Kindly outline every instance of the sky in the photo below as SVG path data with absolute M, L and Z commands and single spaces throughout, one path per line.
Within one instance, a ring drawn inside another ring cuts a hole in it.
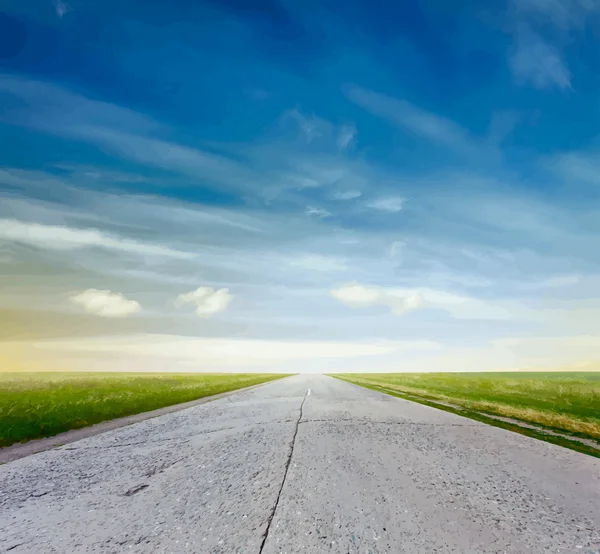
M 468 371 L 520 369 L 600 369 L 600 0 L 406 0 L 208 0 L 4 0 L 0 24 L 0 358 L 2 370 L 265 371 L 301 372 Z

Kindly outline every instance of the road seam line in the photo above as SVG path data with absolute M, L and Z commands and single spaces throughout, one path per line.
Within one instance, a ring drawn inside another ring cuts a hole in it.
M 282 481 L 276 499 L 274 506 L 267 522 L 267 526 L 265 530 L 259 551 L 259 554 L 262 554 L 264 548 L 270 531 L 271 525 L 275 515 L 286 480 L 293 455 L 300 422 L 303 415 L 303 406 L 309 394 L 310 388 L 305 394 L 302 403 L 301 403 L 299 416 L 296 422 L 295 428 L 286 464 Z

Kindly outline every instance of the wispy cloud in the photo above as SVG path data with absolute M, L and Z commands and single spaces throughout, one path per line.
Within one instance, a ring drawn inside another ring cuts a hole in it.
M 334 192 L 332 196 L 335 200 L 350 200 L 355 199 L 361 196 L 362 192 L 358 190 L 345 190 L 341 191 Z
M 318 218 L 327 218 L 332 216 L 333 214 L 329 211 L 323 208 L 320 208 L 311 206 L 307 206 L 306 210 L 305 211 L 306 215 L 310 216 L 314 216 Z
M 498 146 L 505 141 L 518 125 L 522 117 L 518 111 L 510 110 L 501 110 L 495 112 L 492 116 L 488 129 L 487 139 L 488 143 Z
M 311 143 L 315 139 L 320 138 L 327 134 L 330 134 L 332 130 L 332 126 L 326 121 L 315 116 L 307 116 L 296 109 L 287 111 L 284 115 L 284 121 L 287 119 L 291 119 L 296 122 L 307 143 Z
M 567 183 L 571 185 L 580 183 L 595 186 L 600 184 L 600 152 L 595 151 L 569 152 L 557 155 L 546 161 L 547 167 L 556 173 Z
M 558 49 L 547 42 L 527 25 L 521 25 L 517 32 L 513 51 L 509 59 L 509 65 L 517 83 L 523 85 L 529 84 L 538 89 L 558 88 L 562 90 L 571 88 L 571 73 Z
M 125 132 L 146 133 L 156 131 L 161 128 L 155 121 L 135 111 L 106 102 L 95 100 L 70 92 L 64 88 L 50 83 L 0 73 L 0 91 L 16 96 L 24 101 L 24 106 L 4 111 L 0 120 L 10 123 L 23 125 L 54 134 L 69 133 L 77 133 L 78 128 L 118 128 Z
M 389 251 L 389 256 L 393 259 L 400 257 L 403 250 L 406 246 L 406 243 L 402 241 L 394 241 L 391 245 Z
M 384 197 L 373 200 L 366 204 L 367 207 L 381 211 L 393 213 L 401 212 L 406 201 L 404 198 L 398 197 Z
M 587 18 L 600 13 L 600 2 L 597 0 L 513 0 L 513 6 L 518 15 L 539 18 L 542 23 L 549 23 L 562 30 L 567 31 L 575 28 L 579 28 L 585 24 Z
M 424 110 L 405 100 L 393 98 L 383 94 L 352 85 L 345 87 L 344 91 L 349 100 L 375 115 L 383 118 L 394 124 L 404 128 L 416 135 L 460 153 L 469 156 L 482 151 L 481 147 L 468 131 L 449 119 Z
M 61 0 L 54 0 L 54 4 L 56 12 L 59 18 L 60 18 L 64 17 L 67 13 L 71 11 L 72 9 L 68 4 Z
M 345 125 L 339 130 L 338 136 L 337 143 L 339 150 L 343 151 L 347 149 L 352 145 L 355 140 L 357 133 L 357 128 L 351 125 Z
M 27 244 L 43 249 L 58 250 L 67 250 L 93 247 L 118 250 L 145 256 L 162 256 L 185 259 L 193 258 L 195 254 L 174 250 L 163 246 L 150 244 L 124 239 L 101 232 L 95 229 L 72 228 L 64 226 L 48 225 L 10 219 L 0 219 L 0 238 L 9 241 Z
M 203 185 L 238 195 L 247 201 L 269 201 L 293 199 L 297 191 L 335 184 L 351 188 L 361 185 L 365 180 L 357 170 L 358 164 L 351 164 L 344 158 L 343 150 L 348 148 L 356 131 L 350 126 L 342 126 L 339 130 L 329 122 L 314 116 L 307 116 L 295 109 L 287 112 L 283 120 L 292 120 L 300 129 L 306 148 L 316 139 L 323 139 L 322 146 L 330 155 L 317 157 L 302 152 L 302 144 L 278 136 L 255 151 L 251 147 L 234 149 L 221 145 L 220 153 L 213 148 L 202 148 L 164 139 L 170 132 L 169 128 L 140 113 L 108 103 L 89 99 L 52 84 L 0 74 L 0 91 L 20 99 L 23 103 L 0 114 L 0 121 L 59 136 L 92 144 L 112 155 L 151 168 L 166 170 L 187 179 L 201 179 Z M 89 181 L 103 176 L 86 170 L 81 176 Z M 342 152 L 338 151 L 340 137 L 345 137 Z
M 231 158 L 174 142 L 163 140 L 154 136 L 169 131 L 160 124 L 137 112 L 111 104 L 88 99 L 51 84 L 0 74 L 0 90 L 18 97 L 26 103 L 27 107 L 9 110 L 0 116 L 1 121 L 60 136 L 92 143 L 117 156 L 152 167 L 164 169 L 196 178 L 200 177 L 231 190 L 247 193 L 253 189 L 257 192 L 265 182 L 264 176 Z

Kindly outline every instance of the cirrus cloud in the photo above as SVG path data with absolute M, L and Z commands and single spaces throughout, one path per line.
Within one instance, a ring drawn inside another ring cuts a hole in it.
M 367 204 L 367 207 L 385 212 L 394 213 L 398 212 L 402 210 L 406 200 L 400 197 L 387 197 L 383 198 L 376 199 Z

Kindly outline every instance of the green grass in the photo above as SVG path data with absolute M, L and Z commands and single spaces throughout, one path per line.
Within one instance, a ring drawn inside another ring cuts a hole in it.
M 442 401 L 464 409 L 458 412 L 467 415 L 477 413 L 506 417 L 576 437 L 600 442 L 600 372 L 532 372 L 512 373 L 451 373 L 417 374 L 339 374 L 334 376 L 354 383 L 395 393 L 423 401 Z
M 285 376 L 280 374 L 207 374 L 65 373 L 0 373 L 0 447 L 37 438 L 52 436 L 65 431 L 83 427 L 104 421 L 148 411 L 278 379 Z

